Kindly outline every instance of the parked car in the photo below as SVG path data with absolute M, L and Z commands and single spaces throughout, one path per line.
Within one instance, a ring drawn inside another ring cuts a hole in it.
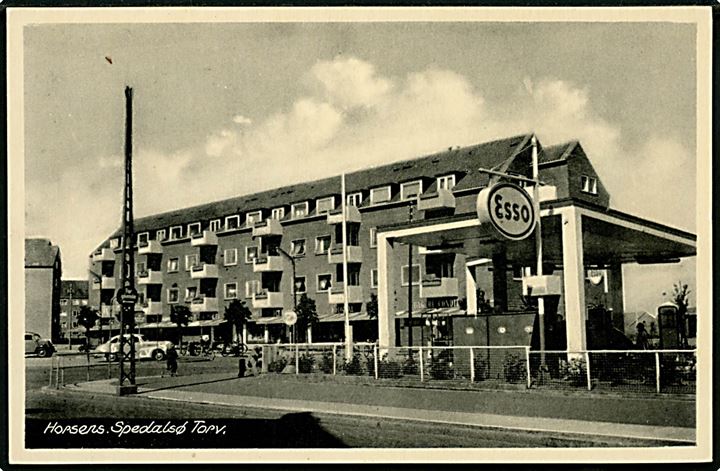
M 134 334 L 135 342 L 135 355 L 136 359 L 153 359 L 159 361 L 164 360 L 167 354 L 167 351 L 173 343 L 169 341 L 148 341 L 142 334 Z M 104 343 L 97 346 L 94 351 L 95 356 L 99 356 L 104 355 L 108 361 L 115 361 L 119 358 L 120 346 L 120 336 L 116 335 Z M 129 339 L 129 334 L 124 335 Z
M 51 340 L 42 338 L 39 334 L 32 332 L 25 332 L 25 354 L 35 354 L 39 357 L 50 357 L 56 350 Z

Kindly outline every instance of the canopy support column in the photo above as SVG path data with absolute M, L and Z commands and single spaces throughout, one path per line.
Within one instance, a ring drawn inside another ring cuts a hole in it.
M 562 213 L 562 242 L 564 285 L 565 313 L 567 342 L 567 352 L 580 352 L 586 349 L 586 320 L 585 297 L 585 278 L 582 231 L 582 222 L 581 215 L 575 207 L 569 207 Z
M 394 267 L 392 262 L 393 258 L 394 246 L 393 241 L 381 234 L 377 235 L 378 281 L 378 335 L 379 347 L 384 348 L 395 346 L 395 317 L 393 297 L 394 293 Z

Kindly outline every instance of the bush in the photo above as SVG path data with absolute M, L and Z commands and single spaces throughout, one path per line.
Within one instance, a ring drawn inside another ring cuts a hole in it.
M 288 359 L 282 356 L 280 356 L 268 364 L 268 371 L 275 373 L 280 373 L 284 370 L 288 363 Z
M 322 372 L 326 374 L 333 374 L 333 353 L 329 351 L 325 351 L 322 355 L 320 362 L 319 367 Z
M 448 350 L 443 350 L 439 354 L 431 356 L 431 363 L 430 374 L 432 379 L 441 380 L 454 379 L 453 359 L 452 352 Z
M 511 383 L 526 382 L 527 376 L 525 361 L 521 359 L 519 355 L 507 353 L 505 357 L 503 368 L 504 377 L 507 382 Z
M 404 362 L 402 366 L 402 373 L 405 375 L 415 375 L 419 374 L 419 365 L 412 356 L 408 356 Z
M 573 358 L 568 362 L 562 362 L 561 367 L 561 373 L 563 374 L 563 378 L 575 386 L 587 385 L 586 367 L 584 359 L 580 358 Z
M 361 355 L 358 353 L 354 354 L 349 362 L 346 359 L 342 368 L 345 374 L 352 375 L 363 375 L 364 371 L 361 359 Z
M 378 374 L 379 378 L 385 378 L 394 379 L 402 377 L 402 364 L 396 361 L 387 360 L 387 353 L 378 363 Z
M 315 364 L 315 358 L 311 354 L 307 353 L 303 353 L 298 359 L 299 373 L 311 373 Z
M 486 358 L 480 358 L 476 356 L 474 359 L 474 381 L 483 381 L 489 378 L 490 371 L 488 361 Z

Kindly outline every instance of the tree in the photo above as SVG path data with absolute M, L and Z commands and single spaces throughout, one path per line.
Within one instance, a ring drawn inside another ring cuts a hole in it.
M 235 331 L 235 337 L 237 342 L 240 343 L 240 337 L 243 330 L 243 326 L 252 318 L 252 312 L 242 300 L 234 300 L 225 308 L 224 317 L 232 326 Z
M 89 361 L 90 352 L 89 354 L 90 340 L 90 329 L 95 326 L 99 318 L 96 310 L 88 306 L 82 306 L 79 313 L 77 318 L 78 324 L 85 328 L 86 340 L 86 344 L 85 348 L 87 355 L 88 365 Z
M 376 293 L 371 293 L 370 299 L 367 303 L 366 309 L 368 317 L 371 319 L 377 319 L 378 315 L 378 299 Z
M 673 285 L 672 302 L 676 304 L 678 308 L 678 313 L 680 318 L 686 314 L 688 309 L 689 299 L 688 301 L 690 291 L 688 284 L 683 284 L 679 281 L 678 283 Z
M 295 311 L 297 315 L 296 332 L 306 340 L 305 337 L 308 327 L 314 326 L 319 320 L 316 309 L 316 304 L 314 300 L 303 293 L 300 298 L 296 306 Z
M 176 304 L 171 306 L 170 321 L 178 326 L 178 345 L 181 346 L 182 344 L 182 327 L 187 326 L 189 322 L 191 317 L 191 313 L 189 308 L 184 305 Z

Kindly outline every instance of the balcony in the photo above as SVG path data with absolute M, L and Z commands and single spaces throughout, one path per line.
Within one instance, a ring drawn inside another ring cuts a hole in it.
M 357 207 L 350 205 L 346 205 L 345 212 L 345 218 L 347 223 L 361 223 L 361 215 Z M 342 223 L 342 209 L 338 208 L 328 213 L 327 218 L 327 224 L 333 225 Z
M 458 279 L 454 277 L 444 277 L 440 278 L 432 276 L 427 276 L 423 278 L 420 288 L 420 298 L 436 298 L 457 297 L 459 293 L 458 286 Z
M 253 266 L 253 272 L 282 272 L 284 267 L 283 261 L 283 257 L 279 255 L 261 255 L 254 259 Z
M 252 237 L 269 236 L 283 236 L 283 228 L 281 224 L 278 220 L 271 218 L 258 222 L 253 225 L 252 233 Z
M 163 311 L 162 306 L 162 302 L 158 301 L 148 300 L 142 304 L 142 309 L 145 315 L 161 315 Z
M 100 286 L 101 289 L 106 290 L 114 290 L 116 289 L 116 285 L 115 278 L 112 276 L 102 276 Z
M 218 239 L 216 233 L 213 231 L 207 230 L 202 231 L 202 232 L 191 235 L 191 246 L 218 246 Z
M 265 290 L 263 290 L 254 294 L 252 302 L 253 304 L 253 308 L 259 309 L 268 308 L 284 308 L 284 297 L 282 292 L 276 292 Z
M 138 244 L 138 255 L 157 254 L 163 254 L 163 248 L 160 241 L 156 240 L 149 240 L 151 241 L 142 242 Z
M 331 304 L 340 304 L 344 303 L 344 287 L 343 283 L 336 283 L 328 293 L 328 302 Z M 363 303 L 363 290 L 361 285 L 349 285 L 347 288 L 348 303 Z
M 115 254 L 111 248 L 103 248 L 93 253 L 92 258 L 92 262 L 100 262 L 115 261 Z
M 195 313 L 206 312 L 218 312 L 218 297 L 211 297 L 204 296 L 193 299 L 190 308 L 191 312 Z
M 142 271 L 137 273 L 138 281 L 138 285 L 163 284 L 163 276 L 162 272 L 155 270 L 148 270 Z
M 362 248 L 359 246 L 347 246 L 347 263 L 362 263 Z M 339 264 L 343 263 L 343 249 L 342 244 L 338 246 L 333 246 L 328 253 L 328 262 L 332 264 Z
M 212 264 L 205 263 L 201 264 L 192 266 L 191 273 L 191 279 L 217 279 L 219 270 L 217 264 Z
M 454 196 L 451 190 L 440 188 L 436 192 L 423 194 L 420 197 L 418 203 L 418 210 L 421 211 L 443 209 L 455 209 L 456 205 Z

